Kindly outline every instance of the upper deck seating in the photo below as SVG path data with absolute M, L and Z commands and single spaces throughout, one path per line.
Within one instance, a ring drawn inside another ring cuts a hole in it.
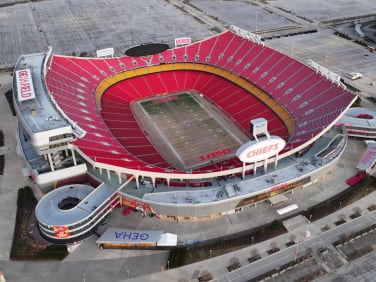
M 91 134 L 74 142 L 89 156 L 100 158 L 106 162 L 132 167 L 146 168 L 149 163 L 162 168 L 169 166 L 155 150 L 133 116 L 130 105 L 133 101 L 158 94 L 172 93 L 184 90 L 193 90 L 201 93 L 228 114 L 247 132 L 251 118 L 263 117 L 267 119 L 270 133 L 278 135 L 288 141 L 288 147 L 293 148 L 305 142 L 322 131 L 336 119 L 349 105 L 354 95 L 334 85 L 303 64 L 276 51 L 252 42 L 229 31 L 183 47 L 167 50 L 159 54 L 135 58 L 127 57 L 99 59 L 57 56 L 53 56 L 46 75 L 47 86 L 51 94 L 69 118 Z M 288 136 L 285 124 L 265 103 L 227 79 L 203 71 L 187 70 L 174 70 L 137 76 L 130 79 L 121 79 L 107 89 L 102 97 L 101 112 L 97 109 L 94 97 L 95 91 L 102 80 L 122 72 L 153 65 L 176 63 L 189 62 L 215 66 L 229 71 L 250 81 L 269 95 L 273 100 L 277 101 L 291 114 L 295 124 L 296 130 L 292 136 Z M 109 152 L 109 144 L 115 148 L 113 152 Z M 115 157 L 117 153 L 121 158 Z

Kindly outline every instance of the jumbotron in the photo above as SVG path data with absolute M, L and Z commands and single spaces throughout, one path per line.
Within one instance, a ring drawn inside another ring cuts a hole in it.
M 54 55 L 51 48 L 47 52 L 21 56 L 14 70 L 14 103 L 19 122 L 17 138 L 18 150 L 25 160 L 24 175 L 30 177 L 46 194 L 36 206 L 36 215 L 41 233 L 50 241 L 69 242 L 76 241 L 89 236 L 116 206 L 127 206 L 139 210 L 143 216 L 152 215 L 161 219 L 186 220 L 209 219 L 236 212 L 273 196 L 310 185 L 334 168 L 347 143 L 347 136 L 333 127 L 357 97 L 340 84 L 330 79 L 322 72 L 268 47 L 253 34 L 233 27 L 227 31 L 204 40 L 147 55 L 98 58 L 88 58 Z M 298 158 L 296 154 L 310 147 L 308 154 Z M 33 90 L 27 95 L 23 95 L 25 88 Z

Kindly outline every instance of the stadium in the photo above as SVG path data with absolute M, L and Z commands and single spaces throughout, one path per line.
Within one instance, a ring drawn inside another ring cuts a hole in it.
M 315 182 L 334 168 L 347 143 L 347 136 L 337 129 L 335 134 L 329 132 L 357 98 L 323 68 L 315 67 L 313 61 L 307 65 L 264 45 L 260 39 L 246 31 L 233 27 L 227 31 L 203 40 L 157 53 L 140 56 L 93 58 L 53 55 L 50 48 L 48 52 L 22 56 L 16 64 L 13 83 L 15 109 L 19 120 L 17 150 L 25 159 L 24 175 L 30 176 L 43 190 L 55 189 L 40 200 L 35 211 L 41 232 L 49 241 L 72 242 L 87 237 L 103 222 L 111 211 L 118 206 L 127 206 L 141 211 L 142 216 L 151 215 L 161 219 L 186 220 L 208 219 L 236 212 L 241 212 L 244 207 L 292 190 L 305 187 Z M 309 149 L 315 152 L 302 159 L 299 154 Z

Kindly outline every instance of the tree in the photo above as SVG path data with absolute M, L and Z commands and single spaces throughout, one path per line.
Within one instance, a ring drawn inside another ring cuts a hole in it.
M 278 249 L 278 244 L 274 241 L 273 240 L 270 244 L 270 247 L 272 251 L 274 251 Z
M 362 211 L 360 207 L 354 207 L 353 210 L 354 213 L 357 214 L 361 214 Z
M 258 249 L 254 248 L 256 249 L 252 249 L 250 252 L 252 257 L 256 257 L 260 256 Z

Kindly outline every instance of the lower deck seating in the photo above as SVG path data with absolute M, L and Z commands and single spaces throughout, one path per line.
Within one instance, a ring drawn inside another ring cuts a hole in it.
M 269 132 L 288 140 L 288 147 L 292 148 L 303 143 L 325 129 L 329 125 L 348 107 L 355 96 L 349 92 L 337 87 L 303 64 L 276 51 L 243 38 L 228 31 L 218 35 L 180 48 L 167 50 L 159 54 L 139 58 L 126 57 L 101 59 L 57 56 L 53 56 L 46 75 L 47 87 L 59 106 L 71 120 L 90 133 L 75 143 L 90 156 L 97 157 L 108 163 L 134 167 L 154 165 L 165 169 L 168 165 L 155 150 L 133 116 L 130 105 L 133 101 L 151 96 L 188 90 L 196 91 L 200 93 L 230 116 L 248 133 L 249 119 L 263 117 L 267 119 Z M 95 101 L 95 92 L 100 82 L 114 74 L 151 65 L 177 63 L 188 62 L 210 65 L 227 70 L 238 76 L 249 80 L 269 95 L 271 100 L 277 101 L 292 115 L 297 130 L 293 136 L 289 136 L 283 120 L 262 101 L 227 79 L 203 71 L 187 70 L 173 70 L 157 73 L 140 75 L 129 79 L 121 80 L 122 75 L 116 77 L 119 81 L 108 88 L 102 98 L 102 110 L 98 111 Z M 109 151 L 109 143 L 114 150 Z

